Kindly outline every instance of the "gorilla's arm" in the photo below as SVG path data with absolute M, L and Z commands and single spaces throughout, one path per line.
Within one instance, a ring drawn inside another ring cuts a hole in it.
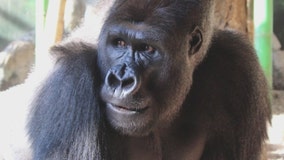
M 193 85 L 191 89 L 189 102 L 191 106 L 195 106 L 196 110 L 194 114 L 197 112 L 204 112 L 196 115 L 200 116 L 205 114 L 208 118 L 209 126 L 209 138 L 203 155 L 205 159 L 254 159 L 259 159 L 260 152 L 265 138 L 267 138 L 266 131 L 267 120 L 269 120 L 271 115 L 270 106 L 270 102 L 268 96 L 268 87 L 257 57 L 248 39 L 241 34 L 230 31 L 216 31 L 207 55 L 195 72 L 193 78 Z
M 70 43 L 54 47 L 51 51 L 56 61 L 52 71 L 38 91 L 38 94 L 32 102 L 31 117 L 29 121 L 29 132 L 34 153 L 34 159 L 101 159 L 99 153 L 104 152 L 99 150 L 99 138 L 102 139 L 99 135 L 100 134 L 97 128 L 102 124 L 101 112 L 99 106 L 99 77 L 97 71 L 96 60 L 97 52 L 96 48 L 80 43 Z

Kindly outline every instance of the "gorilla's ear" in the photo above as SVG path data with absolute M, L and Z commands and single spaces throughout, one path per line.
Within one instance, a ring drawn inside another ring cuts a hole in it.
M 191 34 L 190 32 L 189 43 L 189 52 L 187 52 L 191 55 L 192 55 L 198 52 L 201 47 L 203 41 L 202 32 L 199 27 L 195 27 L 195 28 Z

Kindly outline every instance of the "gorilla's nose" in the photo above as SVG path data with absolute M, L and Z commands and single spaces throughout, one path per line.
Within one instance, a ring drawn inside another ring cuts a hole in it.
M 139 89 L 140 85 L 140 79 L 138 74 L 134 67 L 131 67 L 126 64 L 121 64 L 123 65 L 118 65 L 111 68 L 108 72 L 105 79 L 105 85 L 109 88 L 112 93 L 113 91 L 112 95 L 116 97 L 125 97 L 129 95 L 133 94 Z

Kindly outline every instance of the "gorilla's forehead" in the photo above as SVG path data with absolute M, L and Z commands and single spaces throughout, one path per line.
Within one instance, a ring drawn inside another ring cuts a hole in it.
M 108 18 L 107 23 L 119 23 L 127 21 L 134 23 L 139 23 L 143 22 L 152 26 L 157 26 L 157 28 L 162 28 L 165 30 L 171 31 L 175 28 L 181 27 L 184 28 L 189 26 L 187 25 L 192 25 L 194 20 L 198 20 L 199 19 L 197 14 L 194 13 L 200 12 L 201 0 L 150 0 L 152 1 L 146 0 L 130 0 L 128 1 L 118 0 L 112 8 L 116 10 L 111 10 L 110 14 Z M 127 10 L 129 12 L 124 12 Z M 134 1 L 132 2 L 129 1 Z
M 107 35 L 111 37 L 113 36 L 117 36 L 122 37 L 133 40 L 142 40 L 148 42 L 157 42 L 162 40 L 163 38 L 160 33 L 161 33 L 160 29 L 159 32 L 157 29 L 147 25 L 143 24 L 136 24 L 130 23 L 124 22 L 126 23 L 121 23 L 116 25 L 112 25 L 107 28 L 108 32 L 108 34 Z

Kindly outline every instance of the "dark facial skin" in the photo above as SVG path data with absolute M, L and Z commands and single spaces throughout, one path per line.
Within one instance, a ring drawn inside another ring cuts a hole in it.
M 101 92 L 101 96 L 106 105 L 106 109 L 107 119 L 114 128 L 125 134 L 134 135 L 145 135 L 152 131 L 160 124 L 170 120 L 176 116 L 190 86 L 192 81 L 188 78 L 192 73 L 192 69 L 190 61 L 192 54 L 198 51 L 202 42 L 202 35 L 198 27 L 191 33 L 182 37 L 187 43 L 176 43 L 165 45 L 168 40 L 158 33 L 151 25 L 144 22 L 137 24 L 129 22 L 125 22 L 120 25 L 110 25 L 105 29 L 102 40 L 99 46 L 98 62 L 101 70 L 102 77 L 105 77 Z M 176 46 L 183 46 L 172 52 L 170 48 L 176 48 Z

